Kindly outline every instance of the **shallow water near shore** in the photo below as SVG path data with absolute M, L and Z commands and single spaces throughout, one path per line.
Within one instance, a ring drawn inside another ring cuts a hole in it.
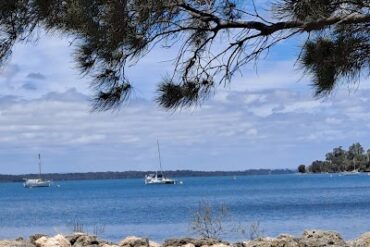
M 67 234 L 73 230 L 74 222 L 79 222 L 87 231 L 92 232 L 96 228 L 105 230 L 99 234 L 101 238 L 117 241 L 128 235 L 144 236 L 157 241 L 175 237 L 191 236 L 190 226 L 191 216 L 200 201 L 207 201 L 213 205 L 225 204 L 230 214 L 231 224 L 242 224 L 248 228 L 248 224 L 259 221 L 265 235 L 272 236 L 282 233 L 298 235 L 305 229 L 321 229 L 338 231 L 346 239 L 351 239 L 366 231 L 370 231 L 370 223 L 368 217 L 370 213 L 370 176 L 365 175 L 353 176 L 326 175 L 281 175 L 259 176 L 219 177 L 178 178 L 184 184 L 170 185 L 144 185 L 143 179 L 80 181 L 55 182 L 51 188 L 24 189 L 21 183 L 8 183 L 0 184 L 0 239 L 26 236 L 36 233 L 45 233 L 53 235 L 57 233 Z M 248 237 L 235 233 L 225 236 L 227 240 L 233 241 L 245 239 Z

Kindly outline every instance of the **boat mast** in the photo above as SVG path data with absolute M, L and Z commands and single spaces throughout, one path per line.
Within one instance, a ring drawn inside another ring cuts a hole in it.
M 39 177 L 41 180 L 41 157 L 39 153 L 38 155 L 39 163 L 38 161 L 39 169 Z
M 158 154 L 160 167 L 160 171 L 163 176 L 163 173 L 161 161 L 161 157 L 160 153 L 159 142 L 157 138 L 157 144 Z

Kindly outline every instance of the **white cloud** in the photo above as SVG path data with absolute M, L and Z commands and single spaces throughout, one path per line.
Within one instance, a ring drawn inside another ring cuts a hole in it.
M 33 158 L 37 153 L 42 152 L 46 165 L 44 170 L 62 172 L 73 171 L 157 169 L 156 138 L 160 139 L 166 169 L 243 169 L 259 167 L 294 167 L 300 163 L 320 158 L 324 151 L 339 145 L 345 146 L 355 141 L 360 141 L 366 146 L 370 146 L 370 135 L 369 90 L 362 88 L 350 94 L 344 90 L 337 90 L 336 94 L 323 101 L 313 98 L 306 79 L 294 67 L 294 58 L 262 61 L 258 66 L 258 74 L 252 66 L 243 68 L 243 76 L 238 77 L 226 88 L 219 88 L 215 96 L 200 107 L 174 112 L 167 112 L 158 108 L 152 101 L 156 84 L 171 67 L 171 62 L 160 62 L 177 55 L 175 50 L 156 50 L 136 66 L 129 69 L 130 79 L 136 83 L 136 98 L 117 112 L 91 113 L 88 99 L 91 94 L 89 87 L 89 78 L 82 79 L 72 62 L 71 49 L 63 38 L 56 37 L 41 40 L 37 46 L 23 45 L 17 46 L 11 61 L 0 73 L 0 159 L 0 173 L 21 173 L 34 171 Z M 32 78 L 31 73 L 41 73 L 45 79 Z
M 249 111 L 256 115 L 256 116 L 261 117 L 267 117 L 273 114 L 275 111 L 279 106 L 278 104 L 264 104 L 262 105 L 257 105 L 259 106 L 249 108 Z
M 50 171 L 111 170 L 144 169 L 156 169 L 155 142 L 159 137 L 168 169 L 211 169 L 216 167 L 220 169 L 243 169 L 257 166 L 272 167 L 276 165 L 274 156 L 265 156 L 269 149 L 279 146 L 280 152 L 293 152 L 290 156 L 286 154 L 279 156 L 279 165 L 285 167 L 294 167 L 298 163 L 303 162 L 300 150 L 310 144 L 315 157 L 309 159 L 317 159 L 323 152 L 321 147 L 331 148 L 333 142 L 344 146 L 354 141 L 364 141 L 365 147 L 369 140 L 368 127 L 355 119 L 343 119 L 354 113 L 358 114 L 364 110 L 355 106 L 356 101 L 349 98 L 334 98 L 326 102 L 314 101 L 309 94 L 280 89 L 255 92 L 228 92 L 226 103 L 218 100 L 211 100 L 205 103 L 204 107 L 170 113 L 162 110 L 149 101 L 137 99 L 117 112 L 90 113 L 89 102 L 85 96 L 71 88 L 63 93 L 49 93 L 37 99 L 4 101 L 0 99 L 0 156 L 17 152 L 17 157 L 7 161 L 13 164 L 14 172 L 32 172 L 32 166 L 25 167 L 19 166 L 38 152 L 45 153 L 48 163 L 57 164 L 50 167 Z M 8 166 L 0 165 L 0 172 L 8 171 Z M 358 96 L 366 95 L 369 91 L 360 91 Z M 230 159 L 233 160 L 234 167 L 228 167 Z M 336 111 L 342 113 L 333 115 Z
M 340 119 L 333 117 L 327 117 L 325 120 L 325 121 L 327 124 L 338 125 L 342 123 L 343 121 Z
M 294 112 L 312 112 L 316 109 L 330 106 L 330 104 L 321 102 L 318 100 L 306 100 L 308 101 L 292 102 L 291 103 L 285 105 L 282 110 L 278 111 L 279 112 L 283 113 Z

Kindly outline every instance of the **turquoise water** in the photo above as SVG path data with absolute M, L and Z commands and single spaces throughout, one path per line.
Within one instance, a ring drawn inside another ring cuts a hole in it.
M 192 214 L 200 201 L 207 201 L 212 205 L 225 204 L 229 211 L 228 225 L 242 224 L 246 229 L 250 223 L 258 221 L 265 235 L 274 236 L 281 233 L 300 234 L 306 228 L 319 228 L 339 231 L 345 239 L 351 239 L 370 229 L 370 176 L 308 175 L 271 175 L 269 176 L 245 176 L 234 179 L 230 177 L 211 177 L 181 178 L 183 185 L 144 185 L 143 179 L 84 181 L 55 182 L 52 188 L 24 189 L 21 183 L 10 183 L 0 184 L 0 238 L 14 238 L 40 232 L 50 234 L 71 232 L 76 221 L 83 225 L 85 230 L 92 232 L 95 226 L 104 230 L 99 233 L 102 238 L 117 241 L 128 235 L 145 236 L 158 241 L 173 237 L 192 236 L 190 225 Z M 248 238 L 237 233 L 230 233 L 224 237 L 230 240 L 239 240 Z

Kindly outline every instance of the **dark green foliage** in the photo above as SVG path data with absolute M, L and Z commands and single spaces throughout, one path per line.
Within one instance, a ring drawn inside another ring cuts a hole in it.
M 160 84 L 159 89 L 159 95 L 157 101 L 160 105 L 167 109 L 174 108 L 180 108 L 185 106 L 189 106 L 198 102 L 199 102 L 199 98 L 203 97 L 204 98 L 208 96 L 210 91 L 212 88 L 212 83 L 205 80 L 201 83 L 197 82 L 187 82 L 181 85 L 174 84 L 170 81 L 166 81 Z
M 301 173 L 305 173 L 306 172 L 306 168 L 305 165 L 302 164 L 298 166 L 298 172 Z
M 312 162 L 312 163 L 309 167 L 309 169 L 308 167 L 309 172 L 314 173 L 327 172 L 327 169 L 326 169 L 328 166 L 329 162 L 316 160 L 317 161 Z
M 0 31 L 7 33 L 0 45 L 0 61 L 4 61 L 11 51 L 11 47 L 17 39 L 25 37 L 31 34 L 35 26 L 39 25 L 50 31 L 59 31 L 75 38 L 75 59 L 80 70 L 84 74 L 90 74 L 94 76 L 93 85 L 97 93 L 95 99 L 95 109 L 104 110 L 113 108 L 129 98 L 131 86 L 125 76 L 124 69 L 127 61 L 141 56 L 147 49 L 153 32 L 157 32 L 165 28 L 176 15 L 176 11 L 169 11 L 169 1 L 122 1 L 118 0 L 108 1 L 91 0 L 36 1 L 19 0 L 17 1 L 2 1 L 0 7 Z
M 323 19 L 328 18 L 342 14 L 346 17 L 364 11 L 369 13 L 370 0 L 356 0 L 352 1 L 334 0 L 287 0 L 277 5 L 277 13 L 282 18 L 290 18 L 305 22 L 312 21 L 312 24 L 306 26 L 306 30 L 317 28 L 318 32 L 310 32 L 314 38 L 309 38 L 304 45 L 302 55 L 299 59 L 303 68 L 314 78 L 312 84 L 314 88 L 316 96 L 324 96 L 332 92 L 335 87 L 340 83 L 346 84 L 359 82 L 361 74 L 365 77 L 369 77 L 370 61 L 370 27 L 369 22 L 344 25 L 337 25 L 329 28 L 317 22 Z M 344 18 L 340 22 L 345 22 Z
M 357 81 L 360 75 L 369 76 L 370 0 L 355 0 L 351 1 L 339 0 L 280 0 L 272 5 L 274 18 L 268 20 L 259 14 L 259 7 L 252 1 L 214 0 L 112 0 L 108 1 L 98 0 L 1 0 L 0 5 L 0 66 L 9 58 L 13 47 L 16 43 L 32 39 L 36 29 L 65 34 L 72 38 L 75 49 L 74 58 L 81 73 L 92 77 L 92 86 L 96 90 L 94 109 L 103 110 L 115 108 L 128 99 L 134 82 L 128 81 L 125 68 L 136 63 L 154 47 L 160 45 L 179 48 L 178 56 L 173 59 L 173 75 L 159 84 L 157 102 L 166 108 L 175 108 L 194 105 L 203 101 L 218 85 L 227 85 L 231 80 L 235 72 L 239 71 L 244 65 L 257 60 L 273 46 L 283 40 L 305 33 L 310 34 L 303 47 L 303 53 L 299 60 L 307 72 L 313 76 L 313 84 L 317 95 L 325 95 L 331 92 L 338 83 Z M 223 47 L 219 48 L 220 42 L 214 40 L 221 40 Z
M 310 21 L 328 17 L 338 8 L 343 1 L 335 0 L 287 0 L 285 1 L 279 2 L 278 7 L 278 14 L 281 16 L 287 17 L 289 16 L 301 21 Z
M 304 47 L 304 52 L 301 58 L 301 62 L 303 66 L 314 78 L 313 85 L 316 90 L 315 94 L 319 96 L 327 94 L 331 92 L 340 80 L 346 83 L 354 81 L 360 77 L 361 72 L 369 74 L 370 56 L 370 32 L 368 32 L 367 37 L 363 37 L 362 34 L 357 37 L 355 35 L 347 33 L 347 35 L 338 37 L 334 40 L 320 37 L 315 40 L 307 42 Z
M 336 52 L 335 45 L 329 40 L 324 40 L 320 39 L 316 42 L 310 41 L 305 45 L 304 53 L 302 58 L 302 62 L 305 68 L 313 73 L 314 79 L 313 84 L 316 89 L 316 95 L 320 95 L 326 93 L 330 93 L 334 87 L 334 83 L 336 78 L 336 71 L 335 62 Z
M 332 92 L 336 85 L 340 83 L 345 83 L 358 82 L 362 72 L 365 77 L 369 77 L 370 55 L 370 30 L 369 22 L 344 25 L 339 25 L 328 28 L 317 22 L 323 19 L 328 18 L 342 14 L 347 17 L 363 11 L 369 12 L 370 0 L 356 0 L 352 1 L 334 0 L 288 0 L 278 6 L 278 12 L 282 18 L 288 17 L 302 21 L 312 21 L 312 24 L 306 26 L 306 30 L 319 27 L 318 32 L 312 32 L 313 38 L 308 39 L 303 48 L 303 54 L 300 59 L 302 66 L 307 72 L 313 76 L 313 84 L 316 96 L 324 96 Z M 340 22 L 345 22 L 344 18 Z
M 108 89 L 110 91 L 100 91 L 96 98 L 94 99 L 95 104 L 94 108 L 98 110 L 100 109 L 104 110 L 111 109 L 116 107 L 120 104 L 128 99 L 130 95 L 132 88 L 130 84 L 126 83 L 122 83 L 114 87 L 112 87 Z
M 330 152 L 325 155 L 326 159 L 325 161 L 321 161 L 317 160 L 313 162 L 308 168 L 309 171 L 314 173 L 329 172 L 340 172 L 357 170 L 360 171 L 370 171 L 370 149 L 365 153 L 364 149 L 360 143 L 354 143 L 347 149 L 349 150 L 344 150 L 341 146 L 334 148 L 332 152 Z

